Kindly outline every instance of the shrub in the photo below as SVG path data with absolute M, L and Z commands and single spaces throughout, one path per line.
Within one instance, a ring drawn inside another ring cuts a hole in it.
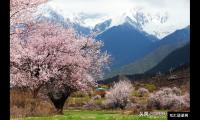
M 109 86 L 107 85 L 101 85 L 100 87 L 102 88 L 109 89 Z
M 119 81 L 120 82 L 114 84 L 114 86 L 110 89 L 106 95 L 106 99 L 108 99 L 103 103 L 106 104 L 112 108 L 119 108 L 124 109 L 129 101 L 130 93 L 132 92 L 133 88 L 133 87 L 130 81 L 124 81 L 126 80 L 122 81 L 123 80 Z
M 164 88 L 154 93 L 152 93 L 148 99 L 147 107 L 152 109 L 153 108 L 160 109 L 164 109 L 177 110 L 188 109 L 189 107 L 188 102 L 189 104 L 188 99 L 189 99 L 188 95 L 186 95 L 180 96 L 181 91 L 179 90 L 181 89 L 175 88 Z
M 139 88 L 137 91 L 139 95 L 139 97 L 142 97 L 149 94 L 149 90 L 145 88 Z
M 147 106 L 147 108 L 152 109 L 161 109 L 161 105 L 160 98 L 159 99 L 158 95 L 154 95 L 152 93 L 148 99 Z
M 131 106 L 132 110 L 131 108 L 132 114 L 137 114 L 137 115 L 141 112 L 146 111 L 146 106 L 145 105 L 136 103 L 137 104 L 134 104 Z
M 84 105 L 83 106 L 84 109 L 91 109 L 89 110 L 100 109 L 101 108 L 99 104 L 95 104 L 97 103 L 93 100 L 91 100 Z
M 131 103 L 136 103 L 137 99 L 137 97 L 133 96 L 130 98 Z
M 179 96 L 181 95 L 181 90 L 176 87 L 173 87 L 172 90 L 173 93 Z
M 88 95 L 86 93 L 81 91 L 77 91 L 77 92 L 72 93 L 71 97 L 86 97 Z
M 95 100 L 101 99 L 101 96 L 99 95 L 95 95 L 97 96 L 94 96 L 90 99 Z
M 69 98 L 66 102 L 64 108 L 73 107 L 78 107 L 82 106 L 86 103 L 90 101 L 90 97 L 88 96 L 84 97 L 69 97 Z
M 190 105 L 190 97 L 189 93 L 187 93 L 182 96 L 184 103 L 182 107 L 183 110 L 188 111 L 189 111 Z
M 131 96 L 138 97 L 141 95 L 137 92 L 139 91 L 133 91 L 131 94 Z
M 112 100 L 108 99 L 104 101 L 103 100 L 102 107 L 104 109 L 115 109 L 116 108 L 115 104 Z
M 153 84 L 146 84 L 143 86 L 151 92 L 154 92 L 152 91 L 156 90 L 156 86 Z

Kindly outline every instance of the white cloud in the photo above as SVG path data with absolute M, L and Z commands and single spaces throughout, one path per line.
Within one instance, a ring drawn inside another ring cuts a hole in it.
M 95 21 L 100 22 L 101 20 L 105 20 L 108 17 L 121 18 L 119 17 L 115 17 L 121 15 L 126 12 L 134 9 L 135 8 L 142 8 L 144 12 L 145 11 L 151 14 L 155 14 L 159 13 L 163 14 L 167 13 L 168 15 L 168 20 L 167 24 L 162 26 L 158 25 L 160 27 L 162 27 L 162 29 L 173 28 L 173 30 L 182 28 L 190 24 L 190 0 L 52 0 L 47 4 L 49 5 L 56 10 L 60 12 L 63 16 L 68 18 L 73 17 L 78 13 L 82 13 L 87 14 L 87 16 L 91 19 L 86 19 L 87 23 L 85 24 L 90 24 L 90 26 L 96 25 Z M 147 29 L 152 29 L 152 26 L 149 28 Z M 116 19 L 116 21 L 120 21 L 118 20 Z
M 189 0 L 51 0 L 49 3 L 51 6 L 60 11 L 64 14 L 83 12 L 87 13 L 88 14 L 102 14 L 111 16 L 116 15 L 118 15 L 132 8 L 137 7 L 141 7 L 149 11 L 150 12 L 163 11 L 167 11 L 172 18 L 173 19 L 172 21 L 176 20 L 175 21 L 179 20 L 180 23 L 182 20 L 188 23 L 189 23 L 190 9 L 190 4 Z

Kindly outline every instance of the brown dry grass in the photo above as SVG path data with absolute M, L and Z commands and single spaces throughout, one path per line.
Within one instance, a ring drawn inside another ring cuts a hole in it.
M 22 90 L 11 90 L 10 95 L 10 114 L 11 118 L 16 118 L 28 116 L 44 116 L 52 114 L 52 113 L 54 109 L 52 105 L 49 101 L 42 99 L 38 97 L 39 98 L 33 98 L 31 94 L 29 92 Z

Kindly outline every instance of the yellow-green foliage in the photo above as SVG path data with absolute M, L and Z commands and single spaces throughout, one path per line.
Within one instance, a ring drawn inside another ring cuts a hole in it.
M 135 92 L 132 92 L 131 96 L 140 97 L 148 97 L 148 94 L 146 92 L 143 96 L 137 91 L 133 91 Z
M 78 91 L 73 93 L 72 92 L 71 97 L 85 97 L 89 95 L 85 92 L 79 91 Z
M 139 97 L 140 95 L 137 91 L 133 91 L 131 94 L 131 96 Z
M 86 97 L 69 97 L 67 101 L 66 102 L 68 103 L 65 103 L 69 106 L 81 106 L 85 104 L 85 103 L 90 101 L 91 98 L 88 96 L 84 96 Z
M 94 100 L 95 104 L 100 105 L 102 104 L 105 99 L 106 98 L 102 98 L 100 99 Z
M 100 85 L 99 87 L 107 89 L 110 87 L 107 85 Z
M 150 92 L 154 92 L 152 91 L 156 90 L 156 86 L 154 84 L 150 83 L 149 84 L 145 84 L 144 87 L 145 88 L 149 90 Z

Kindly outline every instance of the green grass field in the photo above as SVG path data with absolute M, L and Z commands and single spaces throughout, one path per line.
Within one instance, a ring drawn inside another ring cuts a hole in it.
M 59 115 L 44 117 L 28 117 L 20 119 L 12 119 L 15 120 L 167 120 L 166 116 L 148 116 L 148 117 L 136 115 L 128 115 L 117 112 L 103 111 L 97 111 L 79 110 L 68 110 L 66 111 L 65 111 L 64 115 Z

